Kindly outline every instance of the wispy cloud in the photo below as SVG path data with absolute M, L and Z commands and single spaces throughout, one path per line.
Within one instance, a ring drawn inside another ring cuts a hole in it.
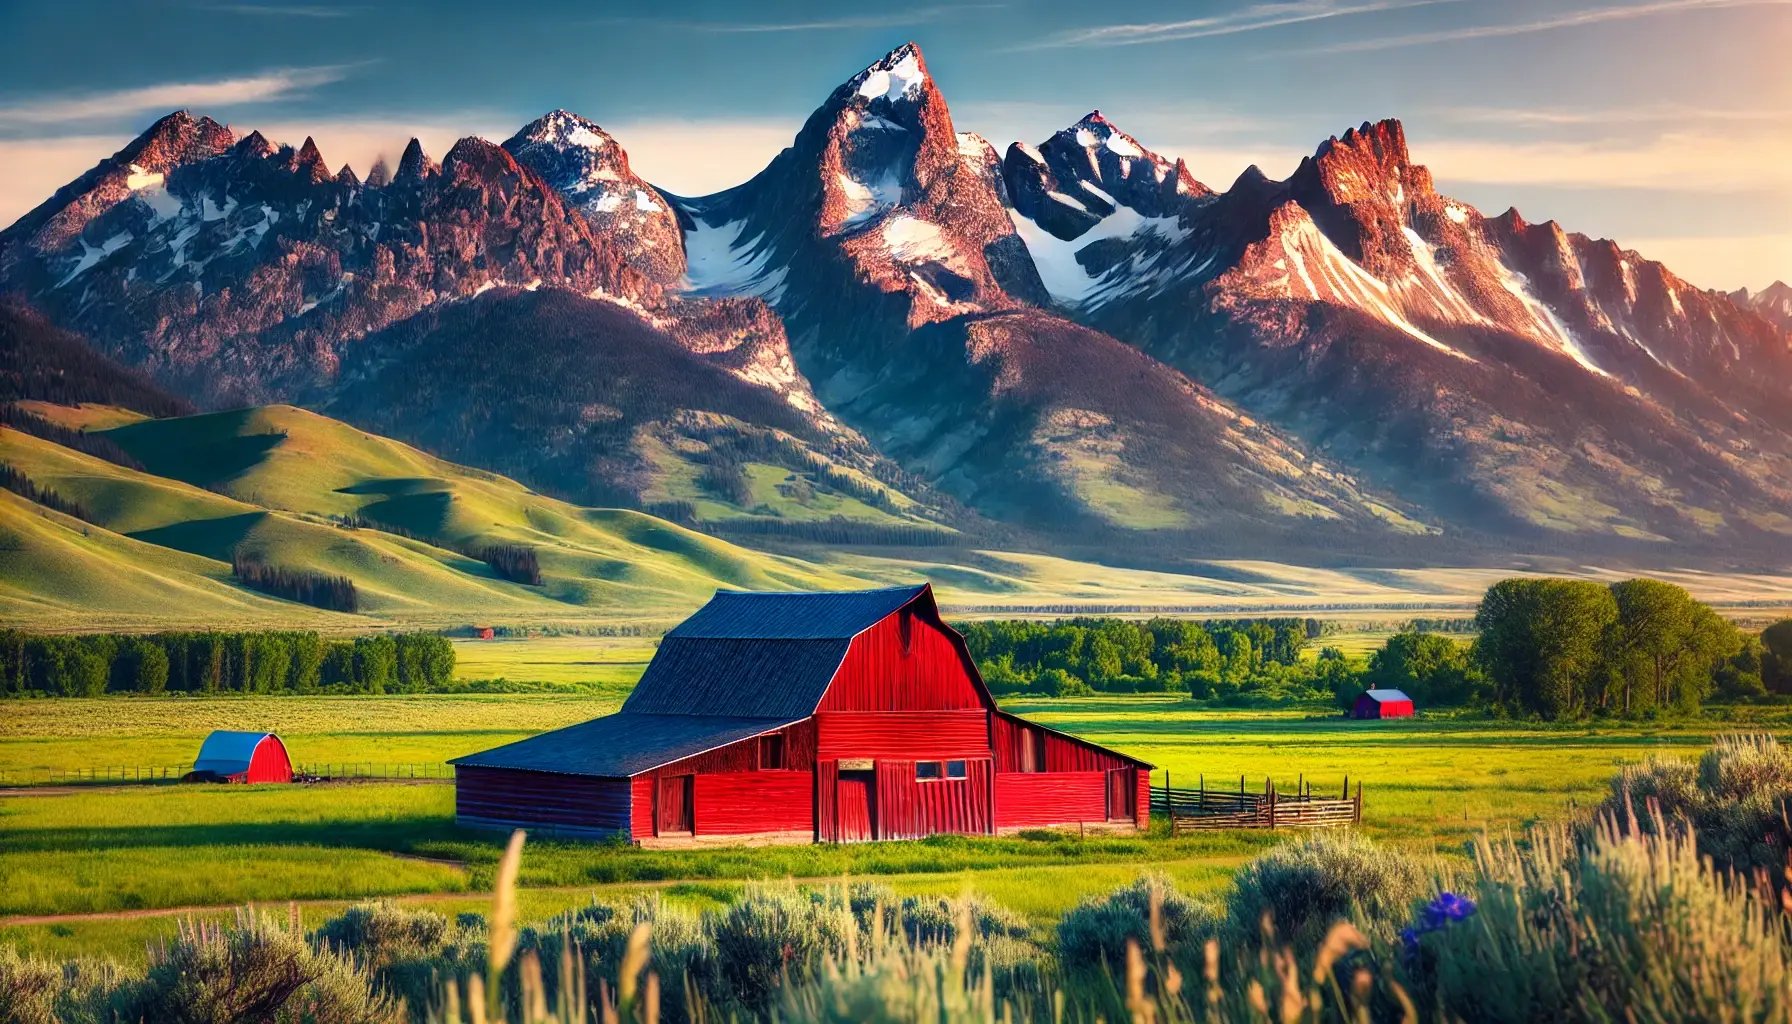
M 238 3 L 209 3 L 200 5 L 200 9 L 223 13 L 281 17 L 316 18 L 342 18 L 366 10 L 360 6 L 333 6 L 318 4 L 263 4 L 242 2 Z
M 1618 189 L 1777 194 L 1792 190 L 1792 137 L 1776 129 L 1726 131 L 1702 129 L 1662 132 L 1641 140 L 1566 140 L 1533 142 L 1468 138 L 1429 138 L 1414 144 L 1414 156 L 1431 167 L 1440 181 L 1613 190 Z
M 1592 108 L 1588 109 L 1544 108 L 1456 107 L 1433 108 L 1428 113 L 1456 123 L 1502 125 L 1526 127 L 1628 125 L 1699 122 L 1730 123 L 1767 123 L 1792 121 L 1792 108 L 1760 108 L 1756 109 L 1712 108 L 1673 103 L 1665 103 L 1620 108 Z
M 1168 22 L 1122 23 L 1067 30 L 1012 47 L 1021 50 L 1140 45 L 1238 34 L 1336 18 L 1458 2 L 1463 0 L 1359 0 L 1353 3 L 1334 0 L 1291 0 L 1284 2 L 1255 4 L 1224 13 Z
M 1477 25 L 1433 31 L 1343 41 L 1316 47 L 1278 51 L 1274 56 L 1293 55 L 1352 53 L 1471 40 L 1512 37 L 1594 25 L 1675 14 L 1736 8 L 1792 6 L 1792 0 L 1655 0 L 1655 2 L 1564 11 L 1531 20 L 1499 24 Z
M 72 96 L 57 95 L 0 102 L 0 129 L 99 121 L 132 121 L 147 113 L 159 113 L 179 108 L 196 108 L 271 102 L 302 95 L 312 88 L 341 80 L 351 74 L 354 64 L 273 70 L 245 77 L 197 82 L 174 82 Z
M 710 21 L 621 17 L 596 19 L 598 24 L 631 24 L 716 34 L 747 34 L 786 33 L 902 27 L 936 22 L 972 11 L 998 9 L 1006 5 L 995 2 L 914 8 L 900 8 L 884 14 L 851 15 L 780 21 Z

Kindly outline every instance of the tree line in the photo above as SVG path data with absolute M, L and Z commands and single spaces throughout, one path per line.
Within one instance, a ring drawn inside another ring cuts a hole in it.
M 992 692 L 1073 695 L 1092 693 L 1185 692 L 1197 698 L 1222 698 L 1253 691 L 1292 696 L 1323 696 L 1328 689 L 1319 682 L 1325 668 L 1302 661 L 1302 652 L 1323 630 L 1316 620 L 1289 618 L 1202 621 L 1166 618 L 1139 620 L 1082 617 L 1050 622 L 1019 620 L 972 622 L 958 625 Z
M 448 688 L 454 679 L 455 653 L 450 640 L 438 634 L 421 632 L 367 635 L 348 639 L 328 639 L 309 631 L 166 632 L 146 635 L 103 634 L 53 635 L 0 629 L 0 696 L 98 696 L 110 693 L 248 693 L 253 694 L 426 692 Z
M 1330 702 L 1348 708 L 1365 688 L 1403 689 L 1421 708 L 1474 707 L 1495 714 L 1546 719 L 1687 714 L 1713 699 L 1730 703 L 1792 697 L 1792 618 L 1772 624 L 1757 636 L 1742 631 L 1678 586 L 1644 578 L 1606 584 L 1556 578 L 1514 578 L 1497 583 L 1486 592 L 1473 619 L 1414 619 L 1363 660 L 1328 645 L 1303 658 L 1313 643 L 1323 644 L 1324 625 L 1313 619 L 1212 620 L 1087 618 L 970 622 L 957 625 L 993 692 L 1069 696 L 1097 693 L 1170 692 L 1222 704 L 1265 706 Z M 1435 631 L 1476 632 L 1472 643 Z
M 1678 586 L 1651 579 L 1630 579 L 1606 585 L 1571 579 L 1519 578 L 1500 581 L 1486 592 L 1474 621 L 1479 633 L 1471 657 L 1486 679 L 1485 699 L 1491 707 L 1548 719 L 1693 711 L 1712 696 L 1730 700 L 1760 699 L 1771 693 L 1792 693 L 1792 619 L 1776 623 L 1757 637 L 1749 636 Z

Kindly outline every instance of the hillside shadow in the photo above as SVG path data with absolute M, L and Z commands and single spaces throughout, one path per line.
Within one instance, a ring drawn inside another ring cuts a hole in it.
M 216 518 L 177 523 L 129 534 L 135 540 L 229 562 L 235 549 L 269 513 L 257 511 Z

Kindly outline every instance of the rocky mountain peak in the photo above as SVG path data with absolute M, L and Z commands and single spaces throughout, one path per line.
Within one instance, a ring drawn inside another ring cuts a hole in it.
M 918 45 L 911 41 L 891 51 L 856 75 L 836 91 L 836 96 L 856 96 L 872 103 L 893 103 L 918 100 L 931 84 L 923 55 Z
M 677 279 L 685 269 L 681 234 L 675 213 L 658 190 L 632 172 L 625 149 L 592 119 L 558 108 L 529 123 L 504 143 L 502 148 L 566 199 L 598 233 L 614 243 L 636 269 L 663 284 Z
M 272 156 L 278 152 L 278 148 L 258 130 L 254 130 L 244 137 L 232 147 L 232 154 L 240 158 L 261 160 Z
M 426 154 L 419 140 L 413 137 L 407 145 L 401 157 L 398 168 L 393 180 L 402 183 L 418 183 L 436 172 L 440 169 Z
M 293 164 L 294 170 L 315 182 L 331 180 L 331 175 L 321 154 L 312 137 L 308 136 L 294 155 Z
M 392 173 L 387 161 L 384 156 L 380 156 L 375 161 L 368 174 L 364 183 L 370 187 L 379 188 L 391 183 Z
M 228 149 L 236 140 L 230 129 L 208 117 L 193 117 L 187 110 L 179 110 L 158 119 L 114 158 L 127 160 L 151 171 L 164 171 L 176 165 L 210 157 Z
M 612 192 L 618 183 L 638 181 L 630 169 L 626 153 L 598 124 L 580 115 L 561 109 L 556 109 L 528 124 L 504 143 L 504 148 L 562 192 L 571 195 L 595 190 L 604 193 Z

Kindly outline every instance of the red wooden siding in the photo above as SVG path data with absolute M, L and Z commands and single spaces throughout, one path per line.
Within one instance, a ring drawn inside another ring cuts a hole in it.
M 735 773 L 700 774 L 695 777 L 695 835 L 741 835 L 814 829 L 814 773 L 807 771 L 756 771 Z
M 912 605 L 858 634 L 818 707 L 824 711 L 925 711 L 986 708 L 986 697 L 957 641 L 947 632 L 948 628 L 928 615 L 914 611 Z
M 292 768 L 287 750 L 277 736 L 269 734 L 258 742 L 252 753 L 244 781 L 248 783 L 286 783 L 292 781 Z
M 456 819 L 473 826 L 531 828 L 575 835 L 629 830 L 631 805 L 629 781 L 468 766 L 459 767 L 456 774 Z M 646 801 L 651 814 L 651 799 Z
M 655 835 L 654 824 L 654 809 L 653 800 L 657 782 L 657 778 L 650 774 L 636 777 L 629 781 L 632 794 L 632 803 L 630 819 L 631 834 L 635 839 L 650 838 Z
M 994 750 L 998 772 L 1043 771 L 1058 772 L 1103 770 L 1136 766 L 1137 762 L 1102 748 L 1051 730 L 1001 714 L 993 715 Z M 1037 763 L 1042 748 L 1044 764 Z
M 996 825 L 1001 828 L 1032 827 L 1105 821 L 1107 814 L 1106 773 L 1102 771 L 1052 773 L 998 773 L 995 777 Z
M 1150 790 L 1149 771 L 1145 769 L 1135 769 L 1136 779 L 1136 812 L 1134 823 L 1139 829 L 1148 829 L 1150 822 Z
M 917 758 L 989 756 L 988 714 L 980 709 L 967 711 L 825 712 L 817 714 L 817 756 L 822 759 L 877 757 L 898 757 Z
M 879 760 L 876 765 L 876 801 L 875 830 L 878 839 L 906 839 L 944 833 L 987 833 L 993 831 L 993 818 L 991 810 L 991 762 L 985 758 L 967 761 L 967 778 L 917 780 L 913 760 Z

